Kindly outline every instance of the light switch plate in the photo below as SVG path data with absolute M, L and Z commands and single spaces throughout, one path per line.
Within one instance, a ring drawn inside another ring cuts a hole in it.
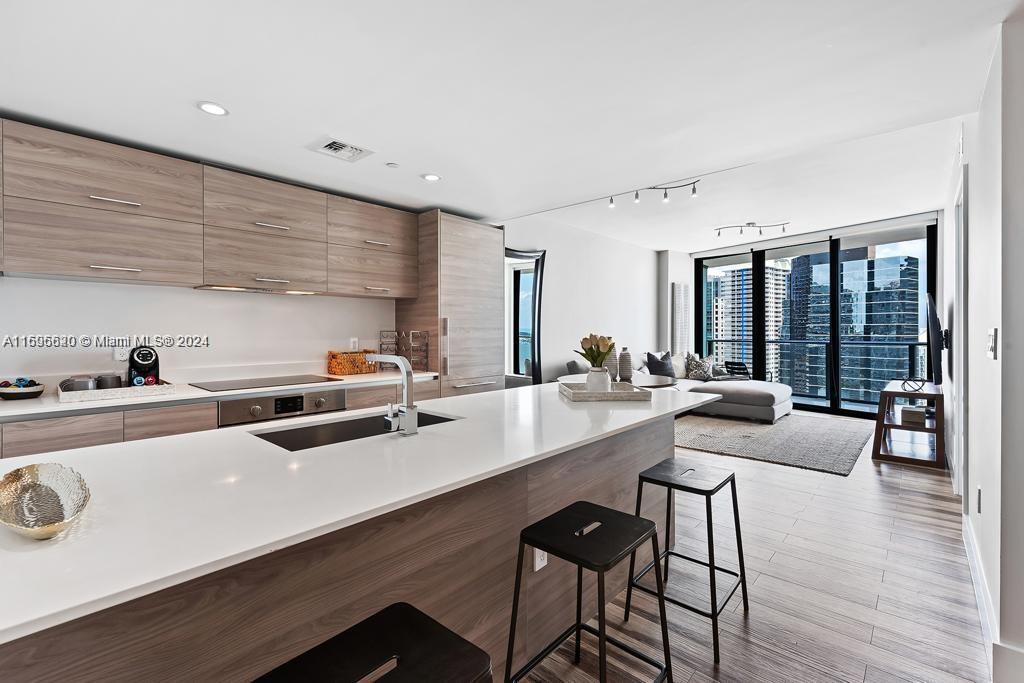
M 350 337 L 350 350 L 354 351 L 359 349 L 359 341 L 358 337 Z
M 989 359 L 997 360 L 998 338 L 998 328 L 990 328 L 987 332 L 986 354 Z
M 539 550 L 535 548 L 533 549 L 534 557 L 534 572 L 539 571 L 546 566 L 548 559 L 546 551 Z

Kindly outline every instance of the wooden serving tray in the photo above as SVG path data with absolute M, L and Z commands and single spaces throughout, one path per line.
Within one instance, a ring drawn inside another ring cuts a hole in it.
M 613 382 L 610 391 L 602 392 L 587 391 L 586 383 L 560 383 L 559 393 L 571 401 L 580 402 L 619 401 L 651 401 L 651 391 L 623 382 Z

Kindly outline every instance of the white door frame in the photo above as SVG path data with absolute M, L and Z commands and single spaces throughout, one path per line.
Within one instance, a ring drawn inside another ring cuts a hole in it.
M 954 284 L 954 298 L 952 314 L 952 342 L 951 363 L 953 392 L 952 438 L 948 442 L 953 445 L 952 476 L 955 492 L 962 496 L 964 514 L 969 513 L 970 502 L 969 489 L 969 459 L 967 433 L 968 411 L 967 393 L 969 380 L 968 369 L 969 336 L 966 331 L 968 320 L 968 290 L 969 286 L 968 257 L 969 185 L 968 164 L 961 164 L 960 175 L 954 203 L 954 231 L 953 240 L 955 269 Z

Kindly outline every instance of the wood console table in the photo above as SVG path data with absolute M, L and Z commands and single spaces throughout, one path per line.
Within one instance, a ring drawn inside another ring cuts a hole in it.
M 946 468 L 944 441 L 944 415 L 943 396 L 941 388 L 929 382 L 916 392 L 903 389 L 903 380 L 892 380 L 880 394 L 872 453 L 872 458 L 877 461 L 889 461 L 922 466 L 941 468 Z M 924 425 L 901 424 L 901 406 L 895 405 L 898 398 L 927 401 L 934 409 L 934 415 L 927 418 Z M 906 439 L 894 439 L 892 431 L 904 431 L 910 436 Z

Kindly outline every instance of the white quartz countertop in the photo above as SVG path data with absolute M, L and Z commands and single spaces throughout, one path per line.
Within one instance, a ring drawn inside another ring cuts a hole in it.
M 22 457 L 13 462 L 0 461 L 0 473 L 34 462 L 59 462 L 80 472 L 91 489 L 91 503 L 74 527 L 51 541 L 32 541 L 0 527 L 0 586 L 4 586 L 4 603 L 0 615 L 0 642 L 6 642 L 365 520 L 673 414 L 677 414 L 721 398 L 716 395 L 654 389 L 651 402 L 572 403 L 559 395 L 556 383 L 420 402 L 421 410 L 462 419 L 422 428 L 414 437 L 391 434 L 293 452 L 256 437 L 255 433 L 381 413 L 374 409 L 288 419 L 252 425 Z
M 174 384 L 174 392 L 142 398 L 127 398 L 65 403 L 59 401 L 54 388 L 49 386 L 43 396 L 35 399 L 9 400 L 0 400 L 0 423 L 12 421 L 62 416 L 78 413 L 102 412 L 120 409 L 129 409 L 189 403 L 226 400 L 248 396 L 286 393 L 301 390 L 326 390 L 401 383 L 401 372 L 395 370 L 353 375 L 329 375 L 325 373 L 309 373 L 331 378 L 333 381 L 225 391 L 209 391 L 195 387 L 185 382 L 177 382 L 172 376 L 165 378 Z M 436 372 L 415 372 L 414 381 L 425 381 L 438 377 Z

